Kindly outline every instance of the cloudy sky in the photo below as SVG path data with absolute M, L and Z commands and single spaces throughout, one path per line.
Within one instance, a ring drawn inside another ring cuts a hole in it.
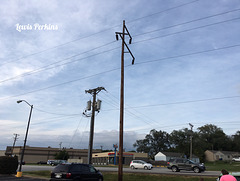
M 124 126 L 124 148 L 132 151 L 134 142 L 138 139 L 142 139 L 151 129 L 155 129 L 169 132 L 189 127 L 189 123 L 194 124 L 193 131 L 206 124 L 214 124 L 222 129 L 227 135 L 234 135 L 240 128 L 240 40 L 240 0 L 133 0 L 129 1 L 97 0 L 84 1 L 72 0 L 67 1 L 5 0 L 0 5 L 0 109 L 0 149 L 3 150 L 13 144 L 13 133 L 19 134 L 16 145 L 22 147 L 27 124 L 30 108 L 24 101 L 17 105 L 16 100 L 25 100 L 34 106 L 28 138 L 27 145 L 44 147 L 49 146 L 57 148 L 62 141 L 62 147 L 87 148 L 89 136 L 90 118 L 82 115 L 88 101 L 93 97 L 89 94 L 85 94 L 85 90 L 101 87 L 105 87 L 106 91 L 101 91 L 96 98 L 102 100 L 102 110 L 96 114 L 95 125 L 94 148 L 112 149 L 112 144 L 118 144 L 119 118 L 121 41 L 116 41 L 115 32 L 122 32 L 123 19 L 133 39 L 132 44 L 128 45 L 135 58 L 135 64 L 131 65 L 132 58 L 129 53 L 125 53 L 125 103 Z M 126 37 L 127 44 L 129 39 Z

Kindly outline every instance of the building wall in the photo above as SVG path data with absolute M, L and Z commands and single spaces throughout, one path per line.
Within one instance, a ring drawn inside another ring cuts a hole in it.
M 205 153 L 205 157 L 206 161 L 215 161 L 216 159 L 215 155 L 213 154 L 215 153 L 209 150 L 206 150 Z
M 99 165 L 103 165 L 114 164 L 114 152 L 104 152 L 102 153 L 96 153 L 92 155 L 93 161 L 93 163 Z M 129 165 L 132 160 L 141 160 L 148 161 L 148 154 L 146 153 L 127 152 L 126 152 L 124 152 L 123 155 L 123 164 L 125 165 Z M 118 164 L 118 160 L 119 158 L 117 153 L 116 160 L 116 164 Z
M 5 150 L 0 150 L 0 156 L 5 156 Z
M 26 146 L 24 156 L 24 161 L 27 163 L 36 163 L 40 161 L 54 160 L 55 156 L 59 151 L 59 148 L 43 147 L 32 147 Z M 70 160 L 71 159 L 82 159 L 84 163 L 87 163 L 88 151 L 87 149 L 64 149 L 68 152 Z M 23 147 L 15 147 L 13 151 L 13 155 L 15 155 L 19 157 L 19 161 L 21 156 L 22 150 Z M 6 149 L 6 155 L 11 155 L 12 147 L 10 146 L 9 145 Z M 100 150 L 93 150 L 93 153 L 99 152 L 102 150 L 98 149 Z

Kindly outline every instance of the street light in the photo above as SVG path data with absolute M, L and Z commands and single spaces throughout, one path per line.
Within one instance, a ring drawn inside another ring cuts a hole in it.
M 27 104 L 31 107 L 28 121 L 27 128 L 25 136 L 24 144 L 21 156 L 19 171 L 17 173 L 17 177 L 22 177 L 22 171 L 21 173 L 23 159 L 24 155 L 25 149 L 27 138 L 29 128 L 31 116 L 33 107 L 33 105 L 30 105 L 27 101 L 23 100 L 18 100 L 17 103 L 25 102 Z

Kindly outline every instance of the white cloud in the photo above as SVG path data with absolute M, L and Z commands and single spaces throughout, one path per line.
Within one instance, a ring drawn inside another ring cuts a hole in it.
M 219 1 L 217 8 L 214 2 L 206 1 L 201 1 L 167 11 L 163 11 L 187 2 L 175 1 L 163 2 L 160 7 L 159 1 L 136 1 L 126 2 L 124 8 L 120 8 L 122 3 L 106 0 L 85 2 L 72 0 L 67 2 L 61 1 L 34 1 L 29 2 L 21 1 L 10 1 L 2 2 L 0 6 L 1 36 L 1 64 L 0 81 L 32 71 L 59 61 L 54 68 L 0 83 L 0 104 L 1 120 L 6 128 L 2 133 L 2 138 L 7 139 L 0 146 L 1 150 L 4 146 L 11 144 L 13 132 L 24 135 L 29 107 L 22 104 L 17 105 L 15 100 L 24 99 L 34 105 L 32 121 L 29 138 L 29 144 L 36 146 L 58 146 L 60 141 L 65 142 L 67 148 L 79 122 L 80 125 L 78 131 L 79 135 L 73 139 L 73 147 L 86 147 L 88 140 L 88 119 L 81 119 L 81 114 L 85 107 L 88 100 L 92 98 L 91 94 L 85 94 L 85 90 L 104 85 L 108 92 L 97 94 L 103 102 L 103 108 L 96 118 L 95 123 L 95 147 L 105 146 L 107 148 L 118 142 L 119 116 L 120 81 L 120 69 L 121 51 L 121 41 L 115 41 L 115 32 L 122 31 L 122 20 L 126 20 L 127 27 L 133 37 L 133 44 L 129 46 L 136 59 L 136 65 L 125 67 L 125 123 L 126 139 L 125 147 L 131 150 L 134 140 L 144 137 L 152 128 L 165 129 L 170 132 L 174 129 L 184 128 L 190 120 L 197 120 L 202 124 L 214 122 L 219 126 L 226 127 L 226 132 L 230 134 L 236 132 L 236 125 L 227 127 L 220 122 L 224 120 L 237 121 L 236 115 L 239 111 L 238 99 L 231 99 L 183 104 L 167 104 L 170 103 L 239 95 L 239 47 L 174 58 L 138 65 L 141 62 L 159 59 L 238 44 L 239 22 L 234 21 L 162 38 L 153 38 L 236 17 L 236 12 L 205 20 L 138 36 L 133 36 L 153 30 L 231 10 L 240 6 L 237 0 Z M 24 24 L 56 24 L 60 28 L 56 31 L 36 31 L 32 30 L 17 32 L 15 23 Z M 125 65 L 131 65 L 131 56 L 125 52 Z M 160 106 L 133 108 L 145 105 L 155 105 L 164 104 Z M 137 43 L 136 41 L 152 38 L 154 40 Z M 66 117 L 62 115 L 78 114 L 80 115 L 75 117 Z M 115 42 L 106 46 L 101 46 L 114 41 Z M 120 48 L 111 51 L 115 46 Z M 60 65 L 71 61 L 75 61 L 68 64 Z M 83 137 L 82 143 L 77 142 Z M 51 138 L 48 143 L 47 137 Z

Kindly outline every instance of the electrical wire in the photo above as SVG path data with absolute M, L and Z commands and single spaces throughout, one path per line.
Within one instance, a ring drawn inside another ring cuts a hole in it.
M 134 106 L 129 107 L 133 109 L 136 109 L 145 108 L 156 107 L 163 106 L 172 105 L 187 104 L 191 103 L 204 102 L 213 101 L 220 100 L 229 99 L 233 99 L 240 98 L 240 96 L 234 95 L 236 96 L 232 96 L 218 97 L 213 98 L 201 99 L 194 100 L 184 101 L 180 101 L 167 103 L 155 104 L 150 105 Z M 103 110 L 106 111 L 119 110 L 119 108 L 117 109 L 113 109 Z M 129 109 L 127 106 L 125 109 Z
M 235 18 L 227 20 L 214 23 L 213 23 L 206 25 L 200 26 L 193 28 L 188 29 L 176 32 L 167 34 L 166 35 L 158 36 L 142 40 L 137 41 L 132 43 L 132 44 L 141 43 L 146 41 L 155 40 L 157 39 L 166 37 L 182 33 L 185 33 L 191 31 L 196 30 L 207 27 L 217 25 L 224 23 L 226 23 L 232 21 L 239 20 L 240 18 L 240 17 L 236 18 Z
M 8 98 L 18 97 L 20 96 L 29 94 L 37 92 L 48 89 L 64 85 L 79 81 L 85 79 L 94 77 L 100 75 L 112 72 L 121 69 L 119 68 L 113 68 L 115 69 L 108 70 L 91 75 L 87 76 L 72 80 L 64 82 L 57 84 L 42 88 L 33 90 L 31 91 L 19 94 L 6 97 L 0 99 L 1 100 L 10 99 Z M 240 44 L 236 44 L 236 45 L 227 46 L 223 47 L 206 50 L 202 51 L 189 53 L 180 55 L 172 56 L 173 57 L 168 57 L 152 60 L 144 61 L 133 64 L 136 66 L 142 64 L 151 63 L 161 61 L 163 60 L 174 59 L 189 56 L 195 55 L 199 54 L 212 52 L 222 50 L 233 48 L 240 47 Z M 124 67 L 128 67 L 131 65 L 127 65 Z
M 101 54 L 107 53 L 114 50 L 118 49 L 120 47 L 117 47 L 104 51 L 98 53 L 85 57 L 75 60 L 64 63 L 57 65 L 54 64 L 56 64 L 72 58 L 79 55 L 83 54 L 87 52 L 89 52 L 98 48 L 100 47 L 97 47 L 97 48 L 87 51 L 83 53 L 72 56 L 67 58 L 60 61 L 55 62 L 40 68 L 27 72 L 24 73 L 7 79 L 3 80 L 0 81 L 0 83 L 2 83 L 12 80 L 16 79 L 16 78 L 28 76 L 33 74 L 48 70 L 56 68 L 62 66 L 67 65 L 72 63 L 77 62 L 81 60 L 87 59 Z M 112 42 L 104 45 L 108 45 L 110 44 L 114 42 Z M 53 65 L 54 65 L 56 65 L 53 67 L 49 67 Z
M 57 65 L 53 67 L 48 67 L 50 66 L 72 58 L 83 54 L 97 49 L 111 44 L 117 41 L 113 41 L 108 43 L 92 49 L 82 53 L 66 58 L 60 61 L 55 62 L 51 64 L 45 66 L 28 72 L 23 74 L 0 81 L 0 83 L 2 83 L 8 81 L 13 80 L 20 77 L 24 77 L 30 75 L 43 71 L 59 67 L 65 65 L 69 64 L 85 59 L 95 56 L 112 51 L 119 48 L 120 47 L 116 47 L 112 49 L 108 50 L 86 57 L 68 62 L 58 65 Z M 132 44 L 140 43 L 143 42 L 153 40 L 160 38 L 162 38 L 174 35 L 191 31 L 206 27 L 228 22 L 240 19 L 240 16 L 239 18 L 235 18 L 223 21 L 210 24 L 197 27 L 180 31 L 164 35 L 151 38 L 134 42 Z M 135 36 L 139 36 L 144 34 L 151 33 L 154 31 L 159 31 L 163 29 L 157 29 L 159 30 L 155 30 L 148 32 L 146 32 Z M 230 12 L 239 11 L 240 9 L 236 9 L 234 10 L 225 12 L 219 14 L 225 14 Z M 218 14 L 216 15 L 211 15 L 210 17 L 216 16 L 220 15 Z M 181 24 L 189 23 L 190 22 L 185 22 Z M 194 21 L 198 21 L 196 20 L 189 21 L 191 22 Z M 178 26 L 179 24 L 177 25 L 172 25 L 174 26 Z M 206 18 L 206 17 L 204 18 L 205 20 Z M 204 19 L 203 18 L 199 18 L 202 19 Z M 165 27 L 168 28 L 170 27 Z
M 22 59 L 32 56 L 40 54 L 47 51 L 55 49 L 60 47 L 83 39 L 88 38 L 93 36 L 115 28 L 121 26 L 120 24 L 105 29 L 95 33 L 88 35 L 84 37 L 82 37 L 72 40 L 71 41 L 60 44 L 47 49 L 41 50 L 41 51 L 29 54 L 17 59 L 15 59 L 11 61 L 6 62 L 2 64 L 0 64 L 0 66 L 2 66 L 9 63 L 21 60 Z M 157 12 L 150 15 L 148 15 L 138 18 L 128 21 L 128 23 L 132 23 L 141 19 L 147 18 L 151 16 L 157 15 L 171 10 L 186 6 L 187 5 L 194 3 L 200 0 L 196 0 L 188 3 L 180 4 L 180 5 Z
M 240 9 L 236 9 L 228 11 L 227 11 L 220 13 L 204 17 L 192 20 L 185 22 L 180 23 L 173 25 L 172 25 L 165 27 L 153 30 L 146 32 L 140 33 L 142 34 L 132 35 L 132 37 L 134 37 L 141 36 L 147 34 L 159 31 L 168 29 L 173 28 L 179 26 L 185 25 L 190 23 L 197 22 L 203 20 L 204 20 L 215 17 L 230 13 L 237 12 L 235 11 L 240 11 Z
M 169 8 L 165 10 L 160 11 L 152 14 L 148 15 L 138 18 L 128 21 L 127 20 L 128 24 L 141 20 L 142 19 L 143 19 L 153 16 L 164 13 L 168 11 L 176 9 L 182 7 L 187 6 L 187 5 L 195 3 L 199 1 L 200 0 L 195 0 L 190 2 L 182 4 L 181 4 L 177 6 Z

